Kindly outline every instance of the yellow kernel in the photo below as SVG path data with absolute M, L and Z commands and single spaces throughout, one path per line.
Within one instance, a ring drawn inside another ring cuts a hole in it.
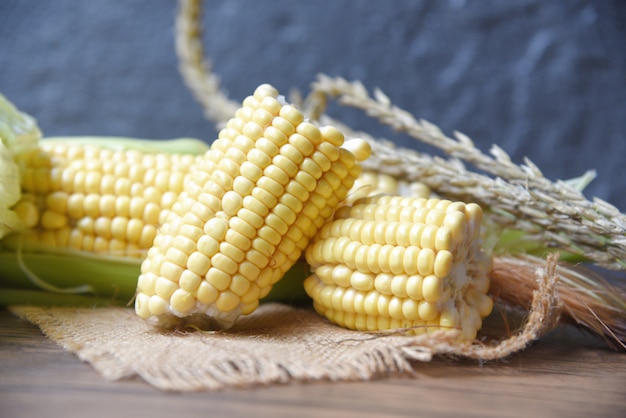
M 287 105 L 282 106 L 279 112 L 279 115 L 287 120 L 295 127 L 296 127 L 303 122 L 304 118 L 302 114 L 298 109 L 291 105 L 287 104 Z
M 296 219 L 297 215 L 297 211 L 293 209 L 282 203 L 278 203 L 273 209 L 273 213 L 281 219 L 287 224 L 290 225 L 294 223 Z M 280 200 L 285 200 L 284 198 Z
M 265 138 L 273 143 L 277 147 L 275 152 L 272 153 L 272 155 L 278 153 L 278 148 L 285 144 L 288 140 L 288 136 L 282 131 L 274 126 L 269 126 L 265 129 L 264 136 Z
M 283 169 L 274 164 L 271 164 L 265 168 L 264 172 L 264 176 L 260 180 L 264 178 L 268 178 L 277 183 L 281 186 L 286 186 L 289 182 L 291 178 Z
M 406 319 L 411 321 L 420 320 L 419 311 L 419 305 L 415 300 L 411 299 L 403 299 L 401 308 L 402 312 L 402 316 Z
M 294 133 L 295 132 L 295 128 L 293 124 L 288 120 L 285 118 L 281 116 L 276 116 L 272 121 L 272 126 L 276 128 L 280 131 L 285 135 L 288 136 Z
M 222 209 L 227 216 L 235 216 L 239 210 L 243 205 L 243 200 L 242 196 L 238 193 L 232 190 L 226 192 L 222 198 Z
M 391 292 L 390 293 L 396 296 L 403 298 L 407 297 L 406 288 L 407 282 L 409 276 L 405 274 L 401 274 L 399 275 L 394 275 L 391 280 L 390 287 Z
M 277 198 L 281 196 L 284 192 L 284 187 L 278 182 L 272 178 L 265 176 L 261 176 L 257 182 L 257 186 L 263 189 L 271 194 Z
M 178 287 L 176 283 L 171 281 L 164 277 L 158 277 L 155 284 L 155 290 L 156 294 L 167 300 L 169 300 L 172 294 Z
M 126 237 L 127 241 L 134 243 L 139 242 L 140 238 L 144 225 L 142 221 L 138 219 L 129 219 L 126 225 Z
M 227 289 L 230 285 L 231 279 L 231 275 L 225 272 L 218 268 L 213 265 L 208 271 L 206 275 L 205 280 L 215 288 L 220 291 Z
M 252 121 L 261 126 L 266 126 L 271 123 L 273 117 L 272 113 L 267 110 L 262 108 L 258 108 L 253 112 L 252 117 Z
M 269 255 L 272 254 L 270 245 L 264 240 L 258 238 L 253 241 L 253 247 L 256 243 L 257 248 L 262 248 L 260 251 L 255 248 L 250 250 L 246 253 L 246 259 L 256 266 L 260 268 L 264 268 L 268 265 L 269 261 Z
M 257 100 L 258 102 L 262 102 L 265 98 L 270 97 L 275 98 L 279 93 L 271 84 L 265 83 L 257 86 L 253 94 L 253 98 Z
M 196 295 L 199 302 L 205 304 L 210 304 L 214 303 L 219 295 L 219 291 L 216 289 L 209 283 L 204 279 L 200 284 L 198 288 L 197 295 Z
M 403 319 L 402 306 L 403 305 L 402 300 L 402 299 L 394 296 L 389 299 L 387 307 L 389 316 L 392 318 L 397 319 Z
M 442 296 L 444 284 L 443 279 L 434 275 L 429 275 L 423 278 L 422 287 L 422 294 L 424 299 L 431 302 L 436 302 L 440 300 Z
M 389 267 L 390 271 L 394 274 L 400 274 L 404 272 L 404 264 L 403 266 L 405 248 L 401 246 L 394 246 L 390 252 L 389 263 Z
M 31 228 L 37 225 L 39 221 L 39 212 L 36 206 L 33 202 L 22 200 L 15 205 L 12 209 L 26 228 Z
M 296 181 L 304 187 L 308 192 L 312 192 L 318 184 L 317 180 L 311 175 L 304 171 L 299 171 L 294 178 L 295 182 Z
M 374 283 L 375 287 L 380 293 L 389 295 L 392 294 L 391 286 L 392 282 L 394 276 L 390 274 L 384 273 L 376 274 Z
M 195 303 L 195 299 L 188 291 L 179 288 L 174 291 L 170 299 L 170 303 L 171 309 L 179 313 L 185 313 L 189 311 L 194 307 Z
M 149 307 L 150 296 L 142 293 L 138 293 L 136 297 L 135 304 L 135 311 L 138 316 L 143 319 L 148 319 L 152 315 L 151 311 Z
M 419 247 L 413 246 L 409 246 L 405 248 L 402 260 L 403 272 L 410 275 L 418 273 L 418 259 L 420 251 Z
M 147 224 L 158 224 L 159 218 L 161 212 L 161 208 L 156 204 L 152 202 L 148 202 L 145 206 L 143 214 L 141 218 Z
M 48 229 L 59 229 L 65 227 L 67 224 L 67 218 L 63 215 L 59 213 L 47 210 L 42 213 L 41 219 L 41 224 L 43 228 Z
M 436 306 L 436 303 L 424 300 L 418 303 L 418 312 L 421 319 L 425 321 L 430 321 L 435 319 L 440 314 Z
M 452 329 L 460 327 L 460 317 L 458 311 L 454 307 L 453 303 L 446 306 L 442 311 L 440 315 L 439 321 L 439 325 L 443 328 L 452 328 Z
M 434 274 L 439 277 L 446 277 L 450 273 L 452 266 L 453 260 L 453 256 L 451 252 L 447 250 L 441 250 L 443 251 L 438 251 L 435 257 L 434 264 Z
M 345 149 L 351 153 L 357 161 L 365 161 L 371 154 L 371 147 L 369 143 L 362 139 L 354 138 L 347 141 L 343 144 L 343 149 Z
M 168 261 L 181 267 L 186 266 L 187 262 L 188 255 L 186 253 L 175 247 L 169 247 L 166 252 L 166 257 Z
M 452 239 L 456 242 L 460 242 L 464 240 L 466 231 L 465 230 L 466 222 L 465 215 L 460 212 L 451 212 L 446 214 L 443 221 L 443 225 L 449 228 L 452 236 Z
M 368 291 L 374 288 L 374 282 L 375 276 L 371 274 L 364 273 L 356 271 L 351 274 L 350 279 L 350 284 L 353 289 L 360 291 Z
M 229 312 L 235 309 L 240 304 L 240 299 L 237 295 L 230 291 L 222 291 L 218 297 L 215 303 L 216 308 L 221 312 Z
M 422 231 L 420 242 L 421 249 L 427 248 L 434 249 L 435 247 L 436 235 L 439 228 L 434 225 L 426 225 Z
M 216 268 L 229 275 L 233 275 L 237 271 L 238 267 L 236 262 L 229 257 L 222 253 L 218 251 L 211 259 L 211 263 L 212 267 Z
M 265 189 L 261 187 L 255 187 L 252 191 L 252 196 L 246 196 L 246 198 L 250 197 L 254 197 L 258 203 L 257 210 L 255 210 L 259 215 L 264 216 L 270 210 L 268 209 L 275 206 L 277 202 L 276 196 Z M 244 201 L 244 207 L 246 207 L 245 200 Z M 265 208 L 261 208 L 262 205 Z
M 239 176 L 234 179 L 233 184 L 233 191 L 237 193 L 242 196 L 246 196 L 250 194 L 255 184 L 247 178 L 242 176 Z
M 167 301 L 158 295 L 154 295 L 149 298 L 148 305 L 151 315 L 159 316 L 167 313 L 169 306 Z
M 205 276 L 211 266 L 211 261 L 209 257 L 200 251 L 197 251 L 190 254 L 187 260 L 187 268 L 196 274 L 200 276 Z
M 240 297 L 246 293 L 250 287 L 250 281 L 242 275 L 235 275 L 232 279 L 231 284 L 229 288 L 234 294 Z
M 172 282 L 178 282 L 179 278 L 183 271 L 183 267 L 179 265 L 169 261 L 165 261 L 162 265 L 160 271 L 161 276 L 165 277 Z
M 240 249 L 245 251 L 249 248 L 251 243 L 250 240 L 256 236 L 256 229 L 251 226 L 250 224 L 238 217 L 232 217 L 229 222 L 230 227 L 225 236 L 225 240 Z
M 440 226 L 437 230 L 434 243 L 436 251 L 446 250 L 450 250 L 451 248 L 452 234 L 449 228 L 445 226 Z
M 260 269 L 256 265 L 249 261 L 245 261 L 239 264 L 238 272 L 244 277 L 248 280 L 252 282 L 257 280 L 260 274 Z
M 293 133 L 289 138 L 289 144 L 293 145 L 299 152 L 303 157 L 309 156 L 314 152 L 315 148 L 313 144 L 309 139 L 302 135 L 298 133 Z
M 224 255 L 236 263 L 240 263 L 245 257 L 245 253 L 239 248 L 228 241 L 220 242 L 220 253 Z
M 344 135 L 337 129 L 332 126 L 325 126 L 321 128 L 320 127 L 320 131 L 323 141 L 327 142 L 336 147 L 343 145 L 344 141 Z
M 295 197 L 298 201 L 302 202 L 306 202 L 309 198 L 310 194 L 305 187 L 296 181 L 291 181 L 284 190 L 288 193 Z
M 372 317 L 376 317 L 379 315 L 378 306 L 378 300 L 382 295 L 378 292 L 374 290 L 368 293 L 365 298 L 364 303 L 364 310 L 366 314 Z
M 256 284 L 260 287 L 261 291 L 260 296 L 262 298 L 270 291 L 273 280 L 273 268 L 263 268 L 260 275 L 256 282 Z
M 304 157 L 301 151 L 293 145 L 288 143 L 280 147 L 280 155 L 284 156 L 294 164 L 298 166 L 302 163 Z
M 254 163 L 250 161 L 246 161 L 241 164 L 240 168 L 240 172 L 242 176 L 246 177 L 248 179 L 252 182 L 256 182 L 260 178 L 263 173 L 262 169 Z
M 179 286 L 183 289 L 189 292 L 195 292 L 198 288 L 203 280 L 201 276 L 197 274 L 190 270 L 185 270 L 181 275 L 179 282 Z
M 286 234 L 289 226 L 285 223 L 286 222 L 279 217 L 274 213 L 272 212 L 266 216 L 265 221 L 266 225 L 268 226 L 278 233 L 281 237 Z
M 422 289 L 423 281 L 423 277 L 419 275 L 411 275 L 407 278 L 406 285 L 406 293 L 408 297 L 414 300 L 418 301 L 423 299 Z
M 271 91 L 272 93 L 263 97 L 260 106 L 269 112 L 273 115 L 277 115 L 280 110 L 281 106 L 280 102 L 274 97 L 279 93 L 274 89 L 269 89 L 265 91 Z
M 368 246 L 364 245 L 360 245 L 355 254 L 354 262 L 355 264 L 356 269 L 362 271 L 367 271 L 367 258 Z
M 252 121 L 249 121 L 244 124 L 242 131 L 243 134 L 253 140 L 256 140 L 262 136 L 263 132 L 263 128 L 256 123 Z
M 274 229 L 268 225 L 264 225 L 259 229 L 257 233 L 259 237 L 265 240 L 269 243 L 274 247 L 278 245 L 281 239 L 281 235 Z M 271 252 L 273 253 L 273 249 Z
M 97 218 L 94 222 L 94 230 L 95 234 L 102 237 L 107 239 L 111 238 L 111 219 L 102 216 Z
M 311 143 L 316 144 L 320 142 L 322 137 L 321 132 L 316 126 L 308 122 L 303 122 L 298 125 L 296 129 L 297 133 L 307 138 Z
M 46 196 L 46 203 L 45 205 L 49 210 L 60 213 L 66 213 L 67 209 L 68 197 L 68 193 L 61 191 L 58 191 L 51 193 Z
M 155 225 L 144 225 L 141 231 L 141 234 L 137 243 L 140 248 L 150 248 L 156 235 L 157 231 Z
M 219 217 L 214 217 L 207 221 L 204 227 L 204 233 L 214 238 L 215 240 L 220 241 L 224 240 L 226 232 L 228 229 L 229 225 L 227 220 Z
M 418 271 L 420 275 L 425 276 L 432 274 L 434 265 L 435 255 L 434 251 L 430 248 L 424 248 L 419 251 L 417 266 L 418 266 Z

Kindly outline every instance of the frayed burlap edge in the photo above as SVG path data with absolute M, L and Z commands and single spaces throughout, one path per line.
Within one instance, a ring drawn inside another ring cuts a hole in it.
M 118 307 L 89 309 L 16 306 L 9 308 L 14 314 L 40 327 L 44 334 L 92 366 L 106 379 L 115 380 L 137 376 L 159 389 L 176 391 L 213 390 L 294 382 L 367 380 L 399 374 L 414 375 L 418 369 L 416 363 L 429 361 L 437 355 L 486 361 L 501 359 L 521 350 L 556 326 L 560 310 L 557 294 L 556 255 L 547 259 L 545 268 L 535 271 L 538 284 L 526 322 L 516 334 L 504 340 L 457 344 L 454 332 L 445 331 L 408 337 L 402 331 L 367 333 L 346 330 L 333 325 L 312 311 L 279 304 L 265 304 L 251 315 L 241 318 L 232 330 L 215 332 L 191 330 L 163 331 L 153 327 L 136 317 L 132 310 Z

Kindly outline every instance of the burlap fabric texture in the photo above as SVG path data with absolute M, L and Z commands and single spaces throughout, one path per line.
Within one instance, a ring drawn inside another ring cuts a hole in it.
M 553 275 L 544 274 L 526 323 L 517 334 L 490 345 L 477 343 L 461 345 L 454 342 L 454 333 L 448 331 L 411 336 L 398 332 L 363 333 L 346 330 L 331 324 L 313 311 L 280 304 L 265 304 L 252 314 L 241 318 L 232 329 L 225 331 L 178 330 L 166 331 L 155 328 L 137 317 L 132 309 L 119 307 L 88 309 L 15 306 L 10 308 L 13 313 L 40 327 L 47 336 L 91 365 L 106 379 L 114 380 L 138 376 L 157 388 L 173 391 L 214 390 L 232 387 L 244 387 L 301 381 L 327 380 L 332 381 L 365 380 L 397 374 L 414 375 L 416 362 L 431 360 L 434 355 L 449 355 L 485 360 L 500 359 L 524 348 L 527 344 L 553 328 L 558 318 L 558 311 L 554 307 L 556 282 Z

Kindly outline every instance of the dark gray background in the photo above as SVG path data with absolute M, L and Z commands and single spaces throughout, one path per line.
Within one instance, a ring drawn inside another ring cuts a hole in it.
M 552 179 L 573 177 L 595 167 L 599 177 L 587 188 L 587 196 L 598 196 L 626 210 L 626 139 L 626 3 L 622 0 L 517 0 L 363 1 L 207 0 L 204 15 L 206 48 L 231 97 L 240 100 L 262 82 L 272 83 L 284 93 L 294 87 L 306 92 L 318 72 L 362 80 L 368 88 L 380 87 L 399 106 L 442 127 L 447 134 L 456 129 L 468 134 L 484 151 L 496 142 L 518 162 L 527 155 Z M 46 135 L 98 134 L 158 138 L 193 136 L 211 141 L 216 133 L 179 77 L 173 39 L 175 1 L 135 0 L 0 0 L 0 91 L 24 110 L 35 116 Z M 355 111 L 336 112 L 356 126 L 410 145 L 415 145 Z

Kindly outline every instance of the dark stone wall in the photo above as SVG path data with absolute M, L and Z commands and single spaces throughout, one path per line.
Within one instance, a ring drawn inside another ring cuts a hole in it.
M 240 100 L 262 82 L 272 83 L 284 93 L 295 87 L 305 93 L 318 72 L 360 80 L 369 88 L 379 87 L 399 106 L 442 127 L 447 134 L 457 129 L 469 135 L 485 151 L 494 142 L 511 154 L 516 163 L 529 156 L 552 179 L 573 177 L 595 167 L 599 177 L 587 188 L 587 196 L 598 196 L 626 210 L 626 137 L 626 2 L 619 0 L 517 0 L 359 1 L 325 0 L 308 1 L 210 0 L 205 4 L 205 46 L 231 97 Z M 216 133 L 212 124 L 203 119 L 201 107 L 193 100 L 178 74 L 173 39 L 175 1 L 127 0 L 1 0 L 0 5 L 0 91 L 21 108 L 34 115 L 47 135 L 99 134 L 159 138 L 194 136 L 211 141 Z M 370 120 L 359 112 L 336 110 L 353 125 L 406 145 L 422 147 Z

